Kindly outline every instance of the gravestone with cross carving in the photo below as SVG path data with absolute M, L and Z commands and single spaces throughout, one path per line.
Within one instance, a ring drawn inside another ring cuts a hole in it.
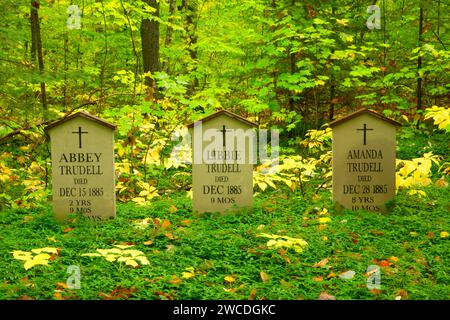
M 333 134 L 332 144 L 333 154 L 333 200 L 339 205 L 352 210 L 387 211 L 386 203 L 395 196 L 396 129 L 401 125 L 399 123 L 371 110 L 361 109 L 353 113 L 330 123 Z
M 193 210 L 200 213 L 209 212 L 222 212 L 241 208 L 252 209 L 253 203 L 253 166 L 256 162 L 256 133 L 253 129 L 257 125 L 229 111 L 222 110 L 194 123 L 188 125 L 192 138 L 193 156 L 192 176 L 193 180 Z
M 50 124 L 46 129 L 51 141 L 52 176 L 53 194 L 53 207 L 56 218 L 62 220 L 70 213 L 79 213 L 93 220 L 115 217 L 114 139 L 115 125 L 107 122 L 86 112 L 82 111 Z

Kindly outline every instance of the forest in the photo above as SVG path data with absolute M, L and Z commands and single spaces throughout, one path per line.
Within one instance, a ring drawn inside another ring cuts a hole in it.
M 0 22 L 0 268 L 0 299 L 38 300 L 121 299 L 169 300 L 186 299 L 387 300 L 450 299 L 449 241 L 450 109 L 450 2 L 442 0 L 335 0 L 52 0 L 28 1 L 2 0 Z M 260 162 L 253 166 L 253 210 L 226 214 L 193 212 L 191 141 L 187 137 L 187 125 L 225 109 L 256 124 L 259 130 L 276 130 L 280 137 L 276 171 L 267 175 L 268 164 Z M 58 119 L 67 119 L 82 110 L 116 125 L 114 136 L 115 188 L 117 215 L 113 220 L 94 222 L 77 213 L 62 223 L 55 221 L 52 211 L 52 168 L 49 136 L 45 128 Z M 402 125 L 396 132 L 395 204 L 388 213 L 335 209 L 332 198 L 332 130 L 329 123 L 365 107 Z M 78 286 L 71 285 L 69 269 L 78 272 Z M 376 275 L 382 286 L 366 285 Z

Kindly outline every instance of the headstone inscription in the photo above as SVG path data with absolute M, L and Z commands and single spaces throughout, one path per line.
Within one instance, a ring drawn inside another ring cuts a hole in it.
M 246 208 L 251 211 L 253 204 L 253 165 L 256 161 L 256 133 L 254 129 L 257 125 L 236 114 L 225 110 L 221 110 L 188 126 L 192 137 L 193 159 L 192 173 L 193 181 L 193 210 L 198 213 L 211 212 L 222 212 L 239 208 Z
M 116 126 L 86 112 L 82 111 L 52 123 L 45 128 L 50 137 L 51 145 L 53 200 L 54 213 L 57 219 L 62 220 L 70 213 L 80 213 L 92 220 L 98 220 L 115 217 L 115 187 L 114 164 L 114 131 Z
M 386 202 L 392 199 L 395 195 L 396 137 L 396 130 L 401 124 L 380 114 L 364 108 L 357 111 L 347 116 L 329 123 L 332 130 L 333 170 L 333 201 L 347 209 L 356 210 L 361 209 L 369 211 L 387 211 Z

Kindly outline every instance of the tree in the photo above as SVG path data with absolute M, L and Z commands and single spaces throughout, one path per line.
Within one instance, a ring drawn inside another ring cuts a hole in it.
M 152 74 L 156 72 L 160 71 L 159 29 L 159 22 L 155 18 L 159 18 L 159 2 L 156 0 L 143 0 L 152 9 L 154 18 L 150 19 L 148 18 L 143 19 L 141 25 L 142 56 L 143 58 L 143 68 L 145 73 L 149 72 Z M 145 84 L 149 87 L 156 89 L 155 81 L 150 78 L 151 77 L 145 76 Z
M 39 1 L 34 1 L 32 0 L 30 8 L 31 34 L 32 41 L 31 50 L 31 61 L 34 65 L 36 62 L 36 53 L 38 58 L 39 71 L 42 76 L 44 69 L 44 65 L 42 48 L 42 44 L 40 28 L 39 16 L 38 12 L 40 5 Z M 44 81 L 41 81 L 40 85 L 41 89 L 41 93 L 40 95 L 43 112 L 44 120 L 47 115 L 46 87 Z

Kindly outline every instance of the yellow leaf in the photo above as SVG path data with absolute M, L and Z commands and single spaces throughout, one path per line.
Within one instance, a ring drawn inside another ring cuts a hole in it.
M 135 259 L 139 261 L 142 265 L 148 265 L 149 263 L 148 259 L 144 256 L 136 256 Z
M 261 271 L 260 274 L 261 279 L 264 283 L 268 281 L 269 279 L 269 277 L 265 272 Z
M 189 279 L 194 277 L 195 275 L 194 273 L 190 272 L 182 272 L 182 278 L 185 279 Z
M 347 26 L 348 22 L 348 20 L 346 19 L 336 19 L 336 22 L 339 24 L 343 26 Z
M 440 233 L 440 237 L 443 238 L 445 238 L 449 236 L 449 233 L 445 231 L 444 231 Z
M 143 255 L 145 254 L 141 251 L 137 250 L 126 250 L 122 253 L 124 254 L 128 254 L 134 257 L 137 256 Z
M 143 244 L 148 246 L 153 244 L 153 241 L 149 240 L 150 241 L 145 241 Z
M 331 222 L 331 218 L 327 217 L 320 217 L 322 218 L 318 218 L 319 223 L 326 223 Z
M 35 265 L 33 261 L 34 260 L 29 260 L 25 262 L 24 265 L 25 270 L 29 270 L 31 268 Z
M 131 266 L 135 268 L 136 267 L 140 265 L 133 259 L 128 259 L 130 260 L 126 260 L 125 264 L 126 262 L 126 266 L 127 265 Z
M 114 262 L 117 258 L 117 255 L 113 254 L 107 254 L 105 257 L 106 260 L 110 262 Z
M 391 260 L 393 262 L 398 262 L 399 259 L 397 257 L 393 256 L 392 256 L 387 260 Z
M 224 279 L 227 283 L 232 283 L 236 281 L 236 278 L 235 277 L 230 275 L 231 276 L 225 276 Z
M 31 252 L 27 252 L 19 250 L 12 251 L 14 259 L 27 261 L 32 259 L 32 254 Z
M 56 243 L 57 241 L 55 237 L 48 237 L 47 240 L 52 242 Z

